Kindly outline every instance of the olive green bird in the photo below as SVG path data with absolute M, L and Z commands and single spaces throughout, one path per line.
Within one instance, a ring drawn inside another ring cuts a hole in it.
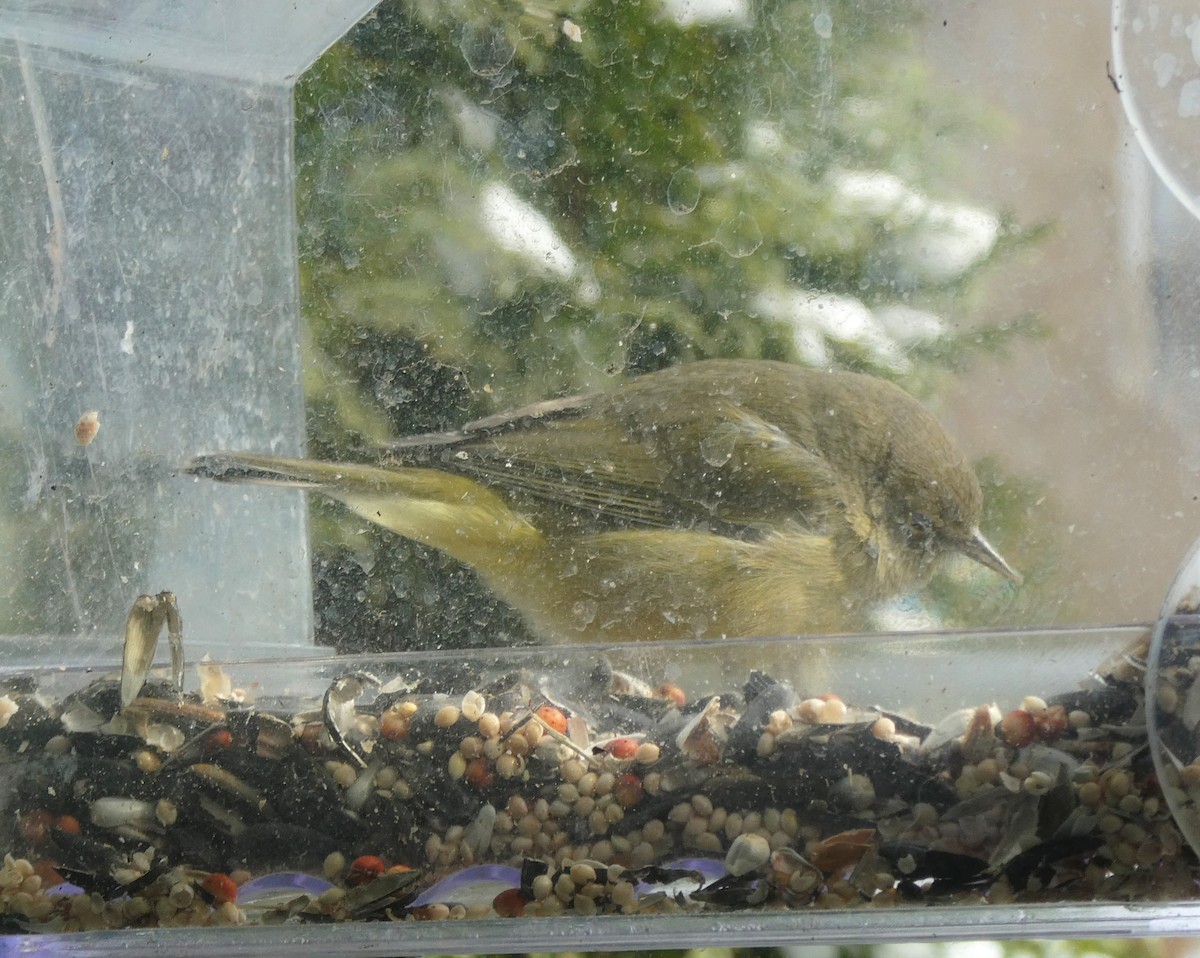
M 979 532 L 982 492 L 970 466 L 932 415 L 896 385 L 864 375 L 826 372 L 770 361 L 713 360 L 674 367 L 636 378 L 607 392 L 550 401 L 468 424 L 458 431 L 412 437 L 382 450 L 377 465 L 313 461 L 243 453 L 220 453 L 196 458 L 188 471 L 222 481 L 282 484 L 317 490 L 379 526 L 443 551 L 476 569 L 493 592 L 522 613 L 534 629 L 551 640 L 621 641 L 823 633 L 862 627 L 872 605 L 926 585 L 940 558 L 958 552 L 1017 582 L 1019 577 Z

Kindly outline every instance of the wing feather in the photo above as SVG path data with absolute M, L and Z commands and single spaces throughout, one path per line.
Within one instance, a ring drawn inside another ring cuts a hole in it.
M 582 531 L 647 528 L 702 528 L 742 538 L 754 538 L 781 521 L 818 531 L 824 528 L 839 494 L 833 471 L 822 458 L 789 438 L 781 429 L 733 401 L 712 397 L 690 417 L 674 415 L 667 423 L 654 415 L 654 407 L 614 410 L 597 406 L 596 397 L 570 397 L 483 419 L 452 432 L 412 438 L 389 447 L 389 457 L 396 463 L 430 465 L 479 480 L 502 491 L 541 528 Z

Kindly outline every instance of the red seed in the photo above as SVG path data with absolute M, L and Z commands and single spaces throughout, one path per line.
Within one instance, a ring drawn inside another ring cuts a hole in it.
M 536 714 L 546 726 L 561 734 L 566 734 L 567 728 L 567 719 L 564 713 L 559 709 L 551 705 L 547 704 L 541 706 L 536 710 Z
M 41 878 L 42 889 L 48 889 L 65 882 L 65 878 L 57 870 L 59 863 L 51 859 L 41 859 L 33 863 L 34 874 Z
M 386 874 L 396 874 L 409 872 L 413 870 L 411 867 L 403 864 L 395 864 L 386 869 Z
M 492 908 L 500 917 L 520 917 L 524 912 L 526 901 L 519 888 L 510 888 L 501 892 L 493 899 Z
M 203 746 L 206 752 L 214 752 L 223 750 L 232 746 L 233 742 L 233 734 L 227 729 L 217 729 L 211 733 L 205 738 Z
M 355 886 L 365 884 L 383 874 L 388 868 L 380 857 L 372 855 L 364 855 L 355 859 L 352 863 L 346 881 L 347 885 Z
M 464 775 L 464 779 L 475 788 L 482 790 L 491 786 L 494 780 L 494 775 L 490 762 L 486 759 L 479 757 L 468 762 Z
M 632 808 L 640 803 L 644 795 L 644 787 L 640 778 L 631 771 L 618 777 L 613 784 L 612 793 L 618 803 L 625 808 Z
M 85 412 L 80 416 L 75 426 L 75 435 L 77 442 L 80 446 L 85 446 L 90 444 L 97 434 L 100 427 L 99 413 L 93 410 Z
M 215 904 L 219 905 L 229 902 L 236 901 L 238 894 L 238 887 L 231 877 L 222 873 L 211 873 L 204 878 L 201 887 L 212 898 Z
M 1033 716 L 1027 710 L 1017 709 L 1007 714 L 1000 723 L 1000 731 L 1005 741 L 1011 746 L 1018 748 L 1023 747 L 1033 741 L 1037 730 Z
M 411 718 L 397 709 L 393 708 L 384 712 L 379 721 L 379 731 L 384 738 L 395 741 L 407 738 Z
M 73 835 L 77 835 L 81 834 L 81 827 L 78 819 L 70 815 L 64 815 L 58 817 L 55 821 L 55 826 L 62 831 Z
M 48 810 L 38 809 L 21 818 L 19 822 L 19 831 L 26 842 L 30 845 L 38 845 L 44 841 L 53 823 L 53 816 Z
M 672 702 L 677 706 L 681 707 L 686 704 L 686 696 L 682 689 L 674 684 L 666 683 L 661 683 L 655 690 L 655 697 L 667 700 Z
M 615 758 L 622 761 L 632 759 L 637 750 L 637 743 L 633 740 L 627 737 L 623 737 L 612 740 L 607 747 L 608 753 Z
M 1066 732 L 1069 726 L 1069 721 L 1066 710 L 1062 705 L 1052 705 L 1039 715 L 1034 716 L 1038 739 L 1044 742 L 1052 742 L 1062 737 Z

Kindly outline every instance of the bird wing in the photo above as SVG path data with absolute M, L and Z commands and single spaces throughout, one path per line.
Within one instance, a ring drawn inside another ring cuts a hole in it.
M 408 439 L 388 447 L 394 463 L 430 465 L 479 480 L 502 491 L 540 527 L 578 532 L 653 527 L 702 529 L 748 539 L 788 521 L 812 531 L 823 531 L 840 493 L 834 472 L 820 455 L 788 437 L 783 431 L 735 401 L 709 396 L 686 414 L 664 421 L 651 405 L 620 409 L 619 414 L 594 397 L 572 397 L 534 405 L 507 415 L 487 418 L 452 432 Z
M 426 464 L 477 480 L 504 491 L 523 512 L 530 513 L 539 528 L 548 524 L 578 531 L 633 527 L 662 527 L 676 525 L 663 465 L 649 450 L 624 433 L 618 425 L 597 420 L 554 415 L 472 432 L 466 426 L 459 436 L 438 435 L 430 445 L 406 444 L 389 447 L 389 459 L 406 464 Z

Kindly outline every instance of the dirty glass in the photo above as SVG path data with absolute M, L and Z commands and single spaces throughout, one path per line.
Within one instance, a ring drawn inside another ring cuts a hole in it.
M 316 65 L 297 87 L 298 192 L 311 450 L 337 459 L 411 433 L 436 432 L 544 399 L 608 389 L 632 375 L 713 357 L 753 357 L 858 371 L 896 381 L 929 405 L 971 461 L 983 488 L 982 531 L 1025 580 L 1018 586 L 973 561 L 947 561 L 927 590 L 906 589 L 824 630 L 1121 622 L 1152 617 L 1197 525 L 1188 421 L 1195 355 L 1189 336 L 1192 218 L 1150 171 L 1121 121 L 1120 97 L 1103 71 L 1083 68 L 1108 56 L 1099 33 L 1070 66 L 1050 51 L 1062 36 L 1056 25 L 1026 36 L 1023 18 L 884 3 L 862 17 L 852 5 L 786 4 L 756 8 L 720 4 L 664 12 L 624 6 L 578 33 L 568 10 L 497 19 L 489 9 L 381 8 Z M 463 564 L 315 503 L 317 638 L 342 650 L 373 650 L 530 640 L 539 633 Z M 1072 67 L 1088 79 L 1067 98 L 1033 95 Z M 797 614 L 797 631 L 822 630 L 821 617 Z
M 95 951 L 186 940 L 128 935 L 141 926 L 242 924 L 245 947 L 375 948 L 400 920 L 413 950 L 544 948 L 559 934 L 596 944 L 711 942 L 718 929 L 763 943 L 1029 932 L 1030 913 L 1048 934 L 1129 933 L 1128 901 L 1155 930 L 1194 930 L 1195 746 L 1196 559 L 1175 575 L 1197 532 L 1196 164 L 1200 19 L 1179 5 L 1117 3 L 1113 9 L 904 0 L 702 0 L 329 4 L 318 10 L 215 4 L 197 21 L 174 6 L 0 1 L 0 308 L 8 333 L 0 350 L 0 534 L 1 804 L 8 818 L 0 896 L 11 934 L 61 933 Z

